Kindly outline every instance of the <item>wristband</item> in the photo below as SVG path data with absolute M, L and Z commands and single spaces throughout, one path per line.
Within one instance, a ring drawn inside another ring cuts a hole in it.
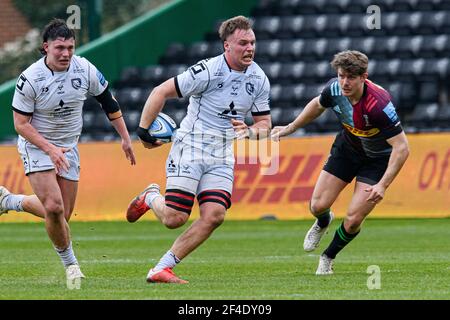
M 143 141 L 148 143 L 153 144 L 155 143 L 157 139 L 155 137 L 151 136 L 147 129 L 143 128 L 139 126 L 137 130 L 136 131 L 139 138 Z

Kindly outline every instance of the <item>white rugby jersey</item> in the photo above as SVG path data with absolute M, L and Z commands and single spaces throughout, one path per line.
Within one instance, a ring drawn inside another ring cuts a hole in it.
M 243 121 L 250 110 L 253 116 L 270 114 L 269 100 L 270 86 L 269 80 L 262 69 L 254 62 L 243 72 L 232 70 L 229 66 L 223 54 L 212 58 L 203 60 L 192 66 L 183 73 L 175 77 L 175 84 L 179 97 L 190 96 L 186 117 L 182 121 L 177 132 L 177 138 L 190 145 L 204 149 L 206 145 L 213 145 L 224 147 L 231 147 L 235 135 L 230 118 L 234 118 Z
M 19 113 L 32 116 L 31 125 L 48 141 L 60 147 L 72 147 L 76 145 L 82 129 L 82 107 L 87 95 L 99 96 L 106 88 L 108 83 L 102 74 L 87 59 L 73 55 L 68 70 L 61 72 L 52 71 L 45 63 L 45 57 L 40 59 L 25 70 L 18 79 L 12 104 L 13 110 Z M 23 139 L 19 134 L 19 139 Z

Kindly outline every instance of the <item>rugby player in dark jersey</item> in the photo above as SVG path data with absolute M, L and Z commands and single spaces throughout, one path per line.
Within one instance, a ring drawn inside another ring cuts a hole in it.
M 321 255 L 316 275 L 333 274 L 333 261 L 338 253 L 357 236 L 364 220 L 368 215 L 383 198 L 386 190 L 400 171 L 409 154 L 408 142 L 397 115 L 389 93 L 378 85 L 368 80 L 368 57 L 359 51 L 344 51 L 335 55 L 330 65 L 337 71 L 338 77 L 329 80 L 321 94 L 310 101 L 294 121 L 285 126 L 275 127 L 272 131 L 272 139 L 277 140 L 294 132 L 317 118 L 328 108 L 332 109 L 343 126 L 343 130 L 337 134 L 328 158 L 318 178 L 310 203 L 310 211 L 317 219 L 306 235 L 304 241 L 304 250 L 308 252 L 317 248 L 321 238 L 328 228 L 333 218 L 333 213 L 329 210 L 342 190 L 356 177 L 354 192 L 343 223 L 339 226 L 330 244 Z

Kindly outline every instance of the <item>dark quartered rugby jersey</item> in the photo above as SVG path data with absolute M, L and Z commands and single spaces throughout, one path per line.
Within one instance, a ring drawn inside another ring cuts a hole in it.
M 393 148 L 388 144 L 386 140 L 402 132 L 402 128 L 394 106 L 391 101 L 391 96 L 386 90 L 369 80 L 365 81 L 363 94 L 359 102 L 354 105 L 352 105 L 348 98 L 343 95 L 337 78 L 333 78 L 327 83 L 320 96 L 320 104 L 325 108 L 331 108 L 338 118 L 344 128 L 342 134 L 345 142 L 349 145 L 356 151 L 369 157 L 389 156 Z

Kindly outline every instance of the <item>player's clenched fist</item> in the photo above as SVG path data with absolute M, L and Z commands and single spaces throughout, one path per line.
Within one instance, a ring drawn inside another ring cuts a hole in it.
M 285 126 L 277 126 L 273 128 L 271 132 L 271 136 L 272 140 L 277 141 L 279 141 L 280 138 L 284 136 L 287 136 L 291 134 L 295 131 L 292 124 L 289 124 Z

